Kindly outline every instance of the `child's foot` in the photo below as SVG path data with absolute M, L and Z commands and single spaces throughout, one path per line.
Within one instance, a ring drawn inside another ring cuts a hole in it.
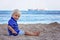
M 34 32 L 35 36 L 39 36 L 40 32 Z

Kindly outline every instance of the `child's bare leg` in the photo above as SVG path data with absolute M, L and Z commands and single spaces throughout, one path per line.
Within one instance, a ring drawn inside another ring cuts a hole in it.
M 26 30 L 25 35 L 34 36 L 39 36 L 39 33 L 41 32 L 31 32 L 27 31 Z

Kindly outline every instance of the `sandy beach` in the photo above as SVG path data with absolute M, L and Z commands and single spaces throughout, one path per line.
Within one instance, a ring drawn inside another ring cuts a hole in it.
M 55 23 L 45 24 L 39 24 L 41 23 L 37 24 L 19 24 L 19 28 L 26 31 L 28 30 L 29 31 L 33 31 L 31 32 L 36 31 L 40 31 L 40 35 L 38 36 L 25 36 L 27 35 L 18 36 L 20 35 L 16 36 L 8 36 L 7 33 L 7 24 L 0 24 L 0 40 L 60 40 L 60 24 L 56 22 Z

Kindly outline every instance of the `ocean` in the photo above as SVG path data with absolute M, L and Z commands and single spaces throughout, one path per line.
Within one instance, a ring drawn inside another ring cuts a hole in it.
M 38 14 L 34 13 L 36 14 L 30 13 L 32 14 L 27 13 L 23 14 L 25 13 L 21 12 L 21 15 L 18 21 L 17 20 L 18 24 L 38 24 L 36 23 L 48 24 L 53 22 L 57 22 L 60 23 L 60 14 Z M 7 24 L 9 19 L 11 18 L 12 12 L 8 11 L 0 11 L 0 24 Z

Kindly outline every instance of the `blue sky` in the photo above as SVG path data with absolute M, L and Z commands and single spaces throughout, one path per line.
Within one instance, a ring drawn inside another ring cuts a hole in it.
M 30 9 L 38 9 L 51 10 L 60 10 L 60 0 L 0 0 L 0 10 L 5 10 L 5 9 L 9 10 L 14 9 L 19 9 L 23 10 Z

